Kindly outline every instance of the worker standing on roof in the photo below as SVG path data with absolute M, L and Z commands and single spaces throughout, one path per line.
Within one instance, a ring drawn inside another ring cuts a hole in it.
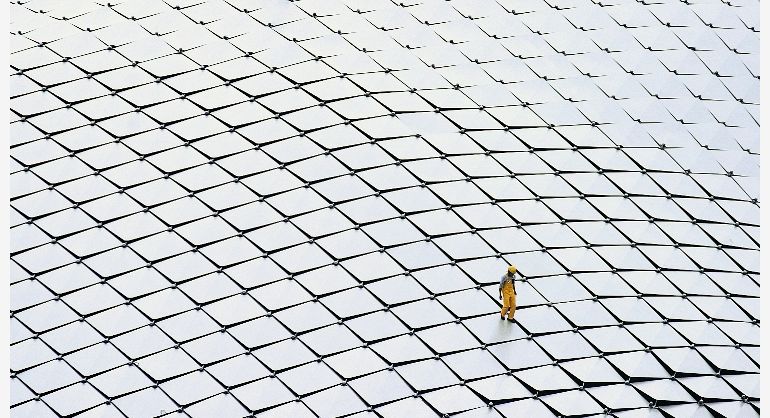
M 514 279 L 515 274 L 517 270 L 515 265 L 509 266 L 506 274 L 501 277 L 499 286 L 500 298 L 503 302 L 503 306 L 501 312 L 501 320 L 504 320 L 507 312 L 508 315 L 508 320 L 512 322 L 514 321 L 514 315 L 516 308 L 516 293 Z

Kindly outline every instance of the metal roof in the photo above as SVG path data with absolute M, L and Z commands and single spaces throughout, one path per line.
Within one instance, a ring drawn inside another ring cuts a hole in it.
M 21 0 L 10 4 L 11 417 L 26 417 L 419 416 L 497 417 L 504 416 L 759 416 L 759 2 L 751 0 L 659 2 L 608 0 L 424 0 L 407 2 L 336 0 L 153 0 L 118 2 Z M 510 263 L 519 266 L 517 322 L 499 321 L 498 280 Z

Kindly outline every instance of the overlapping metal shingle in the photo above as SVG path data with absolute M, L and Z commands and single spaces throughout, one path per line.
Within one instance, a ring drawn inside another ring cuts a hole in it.
M 206 417 L 459 416 L 758 417 L 759 413 L 759 4 L 756 0 L 705 1 L 546 0 L 317 0 L 21 1 L 10 2 L 11 417 Z M 509 263 L 519 267 L 517 323 L 498 320 L 497 282 Z

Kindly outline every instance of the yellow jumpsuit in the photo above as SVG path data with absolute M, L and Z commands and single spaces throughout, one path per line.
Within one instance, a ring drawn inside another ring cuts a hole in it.
M 502 285 L 502 298 L 503 306 L 501 312 L 501 317 L 504 317 L 508 312 L 508 320 L 513 319 L 516 308 L 516 294 L 514 289 L 512 280 L 505 280 Z

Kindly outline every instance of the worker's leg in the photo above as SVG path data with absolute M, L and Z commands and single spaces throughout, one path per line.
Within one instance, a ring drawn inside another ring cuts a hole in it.
M 508 303 L 508 298 L 507 300 L 506 295 L 503 295 L 503 306 L 501 310 L 501 319 L 504 319 L 508 310 L 509 310 L 510 306 Z
M 516 308 L 516 296 L 517 295 L 513 294 L 509 297 L 509 304 L 510 308 L 508 314 L 508 318 L 509 320 L 513 320 Z
M 501 311 L 501 318 L 504 318 L 507 312 L 509 312 L 511 307 L 510 302 L 510 292 L 505 289 L 503 289 L 502 294 L 503 307 Z

